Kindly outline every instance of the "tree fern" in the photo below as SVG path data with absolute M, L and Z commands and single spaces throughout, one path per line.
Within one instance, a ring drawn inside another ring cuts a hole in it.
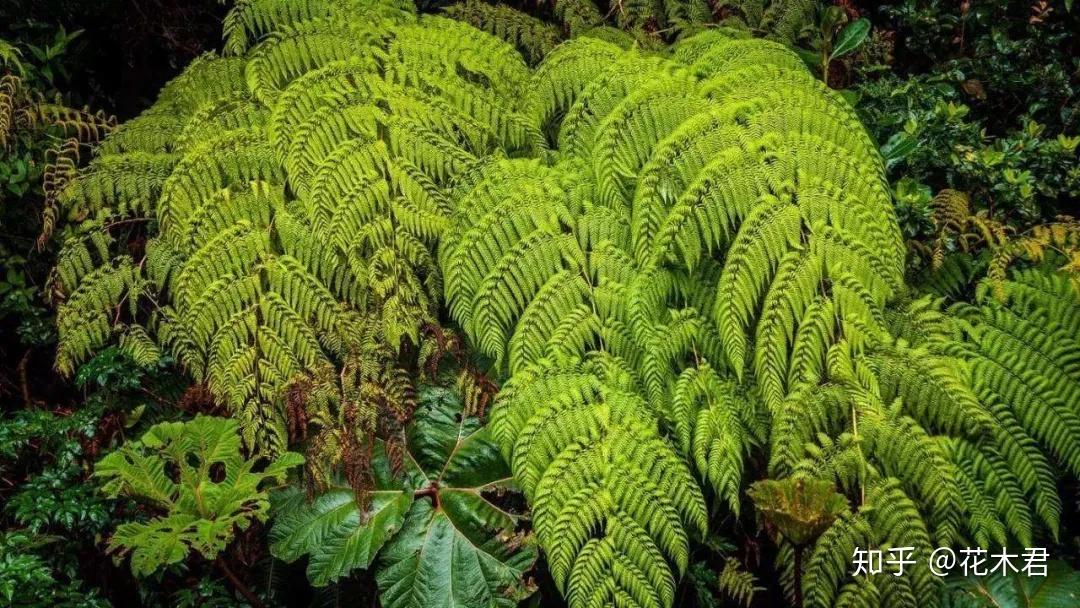
M 532 117 L 556 148 L 547 162 L 494 160 L 475 174 L 456 196 L 456 209 L 439 248 L 450 311 L 477 348 L 510 374 L 493 412 L 493 430 L 534 508 L 538 537 L 572 606 L 608 601 L 645 606 L 670 604 L 657 568 L 683 569 L 683 542 L 696 532 L 697 489 L 672 458 L 680 455 L 707 487 L 737 513 L 747 454 L 764 447 L 770 454 L 770 475 L 831 480 L 848 493 L 853 510 L 814 547 L 802 586 L 813 605 L 874 603 L 902 607 L 938 595 L 925 562 L 906 580 L 868 583 L 848 578 L 851 547 L 887 544 L 926 547 L 969 541 L 998 544 L 1033 538 L 1036 515 L 1053 534 L 1060 510 L 1046 453 L 1072 467 L 1074 413 L 1062 404 L 1077 387 L 1064 337 L 1026 334 L 989 303 L 959 324 L 943 315 L 909 342 L 904 315 L 930 315 L 907 305 L 902 243 L 875 148 L 846 103 L 810 76 L 791 53 L 778 45 L 708 32 L 679 43 L 670 59 L 646 56 L 595 40 L 578 39 L 555 49 L 537 69 L 528 102 Z M 636 496 L 662 495 L 644 520 L 611 482 L 611 466 L 641 467 L 634 444 L 649 444 L 654 477 L 647 483 L 629 469 L 617 478 L 633 480 Z M 884 504 L 904 504 L 904 518 L 888 516 Z M 1043 313 L 1027 308 L 1030 328 L 1041 326 Z M 644 534 L 625 534 L 627 513 Z M 1037 351 L 1020 359 L 986 353 Z M 1035 355 L 1054 364 L 1036 372 Z M 672 441 L 651 434 L 669 427 Z M 1004 455 L 990 453 L 994 444 L 1008 446 Z M 618 439 L 625 432 L 636 438 L 629 446 Z M 644 581 L 651 581 L 653 594 L 640 593 Z
M 372 2 L 291 3 L 254 1 L 236 5 L 225 22 L 230 56 L 203 55 L 163 89 L 157 104 L 123 127 L 61 195 L 65 205 L 97 218 L 95 237 L 76 237 L 62 256 L 60 274 L 64 296 L 58 366 L 68 372 L 119 333 L 140 360 L 149 361 L 153 341 L 167 349 L 239 417 L 247 445 L 271 454 L 284 449 L 287 435 L 282 396 L 293 379 L 368 350 L 372 326 L 389 348 L 378 351 L 391 368 L 401 345 L 420 343 L 422 325 L 434 323 L 443 284 L 430 246 L 446 226 L 450 207 L 444 188 L 483 157 L 500 149 L 515 155 L 539 149 L 540 135 L 515 108 L 527 67 L 512 46 L 461 23 L 434 17 L 416 18 L 410 6 Z M 143 250 L 114 258 L 100 245 L 115 242 L 116 226 L 142 220 L 152 239 Z M 145 325 L 149 333 L 120 332 L 124 324 Z M 90 257 L 86 242 L 95 242 L 96 254 Z

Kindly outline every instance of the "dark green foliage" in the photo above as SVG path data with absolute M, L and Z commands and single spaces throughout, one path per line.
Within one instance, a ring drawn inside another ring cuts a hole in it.
M 882 144 L 911 140 L 915 144 L 896 166 L 917 182 L 928 184 L 932 191 L 953 188 L 970 193 L 974 208 L 1019 228 L 1050 219 L 1057 213 L 1076 213 L 1071 200 L 1080 195 L 1080 164 L 1077 153 L 1080 131 L 1080 77 L 1077 32 L 1080 25 L 1078 10 L 1066 10 L 1062 2 L 1021 3 L 998 0 L 971 3 L 905 0 L 878 4 L 868 11 L 877 31 L 887 35 L 896 62 L 891 67 L 879 65 L 864 74 L 854 88 L 861 96 L 859 108 L 869 129 Z M 912 216 L 910 235 L 925 238 L 929 211 L 924 204 L 902 211 Z M 873 63 L 868 55 L 862 66 L 869 69 Z
M 477 28 L 488 32 L 513 44 L 531 64 L 536 64 L 563 40 L 563 36 L 560 28 L 508 6 L 490 4 L 482 0 L 468 0 L 462 3 L 451 5 L 445 9 L 446 14 L 453 18 L 470 24 Z
M 106 531 L 111 519 L 111 503 L 100 496 L 94 486 L 83 482 L 80 469 L 55 465 L 30 478 L 11 498 L 4 508 L 16 522 L 34 534 L 51 530 L 84 535 L 100 534 Z
M 816 3 L 812 0 L 723 0 L 713 3 L 714 11 L 724 19 L 723 23 L 736 22 L 747 27 L 758 36 L 767 36 L 788 44 L 796 42 L 803 33 L 803 29 L 809 25 L 816 8 Z
M 20 45 L 22 63 L 26 66 L 40 64 L 51 68 L 39 78 L 80 101 L 123 117 L 129 117 L 141 111 L 157 92 L 179 69 L 202 51 L 220 44 L 220 25 L 227 8 L 220 0 L 163 0 L 149 7 L 134 0 L 6 0 L 0 7 L 0 38 Z
M 0 534 L 0 596 L 16 606 L 103 606 L 107 604 L 92 584 L 83 583 L 79 553 L 93 547 L 95 537 L 106 533 L 112 522 L 115 503 L 99 494 L 95 485 L 86 481 L 86 468 L 93 455 L 87 453 L 99 439 L 101 419 L 108 414 L 102 399 L 95 399 L 77 412 L 56 412 L 43 409 L 22 409 L 0 418 L 0 478 L 6 481 L 0 488 L 0 522 L 4 529 Z
M 29 534 L 21 531 L 10 532 L 2 531 L 0 535 L 0 602 L 13 608 L 105 608 L 110 605 L 96 590 L 86 591 L 81 589 L 78 581 L 64 580 L 54 572 L 43 555 L 53 552 L 58 544 L 64 542 L 63 538 Z
M 988 134 L 986 118 L 971 111 L 980 102 L 965 94 L 952 74 L 930 74 L 902 78 L 891 76 L 860 85 L 860 109 L 879 141 L 911 141 L 919 143 L 896 167 L 938 188 L 950 187 L 969 192 L 978 210 L 994 209 L 998 216 L 1012 219 L 1019 223 L 1030 223 L 1069 211 L 1066 200 L 1080 195 L 1080 174 L 1077 151 L 1078 129 L 1038 123 L 1021 115 L 1003 132 Z M 931 209 L 925 203 L 912 212 L 921 212 L 927 220 Z
M 27 276 L 27 261 L 23 256 L 5 252 L 5 248 L 0 248 L 0 264 L 5 270 L 5 275 L 0 280 L 0 319 L 9 323 L 16 322 L 15 336 L 21 344 L 32 347 L 48 346 L 56 340 L 56 334 L 48 309 L 43 304 L 40 290 L 30 282 L 34 279 Z
M 90 440 L 96 432 L 98 413 L 89 409 L 70 416 L 58 415 L 44 410 L 22 410 L 0 419 L 0 477 L 6 480 L 26 478 L 25 482 L 0 494 L 0 521 L 9 521 L 17 527 L 0 532 L 0 602 L 19 607 L 77 606 L 89 608 L 108 605 L 96 591 L 79 580 L 75 543 L 83 544 L 105 530 L 111 518 L 112 504 L 97 494 L 94 485 L 83 482 L 83 441 Z M 48 461 L 38 463 L 44 454 L 49 454 Z
M 1008 576 L 958 577 L 952 579 L 946 584 L 944 608 L 996 608 L 1006 606 L 1017 608 L 1063 608 L 1080 604 L 1080 572 L 1059 560 L 1049 560 L 1046 575 L 1037 577 L 1014 573 Z
M 967 94 L 976 104 L 981 117 L 989 122 L 988 132 L 999 133 L 1012 126 L 1017 115 L 1028 114 L 1035 120 L 1073 133 L 1080 125 L 1077 113 L 1077 27 L 1080 23 L 1077 7 L 1067 8 L 1068 1 L 1022 3 L 1005 0 L 989 0 L 965 4 L 941 0 L 902 0 L 897 2 L 876 3 L 869 14 L 878 26 L 898 31 L 898 73 L 907 74 L 929 71 L 951 76 L 953 86 L 969 82 Z

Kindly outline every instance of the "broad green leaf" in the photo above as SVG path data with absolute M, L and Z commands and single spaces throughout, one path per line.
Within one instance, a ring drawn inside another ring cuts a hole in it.
M 491 501 L 511 488 L 511 475 L 487 430 L 477 418 L 463 416 L 461 398 L 454 392 L 436 387 L 422 388 L 413 421 L 405 431 L 406 450 L 405 471 L 392 475 L 383 443 L 377 444 L 372 461 L 375 488 L 369 497 L 367 510 L 361 515 L 353 490 L 340 484 L 309 502 L 299 490 L 292 489 L 275 495 L 274 526 L 270 534 L 272 554 L 289 562 L 308 556 L 308 578 L 316 586 L 326 585 L 375 562 L 383 608 L 413 608 L 512 606 L 531 592 L 521 578 L 536 559 L 536 550 L 515 535 L 519 517 Z
M 786 478 L 779 480 L 764 480 L 753 483 L 748 493 L 765 519 L 768 526 L 796 545 L 805 545 L 814 540 L 842 513 L 847 511 L 848 505 L 844 496 L 837 492 L 833 483 L 826 480 L 799 478 Z
M 829 59 L 834 59 L 850 53 L 860 46 L 866 39 L 869 34 L 871 27 L 869 20 L 865 18 L 861 18 L 849 24 L 841 31 Z
M 813 70 L 820 68 L 821 58 L 821 54 L 816 51 L 799 47 L 794 47 L 792 50 L 801 58 L 808 69 Z
M 531 592 L 521 581 L 522 574 L 535 560 L 535 551 L 529 548 L 513 549 L 509 544 L 513 520 L 477 495 L 462 492 L 452 498 L 453 506 L 443 502 L 438 509 L 429 500 L 418 501 L 410 512 L 403 529 L 386 548 L 381 558 L 377 579 L 384 608 L 454 608 L 512 607 Z M 502 530 L 493 536 L 489 530 Z
M 1080 571 L 1074 570 L 1062 560 L 1046 561 L 1046 576 L 1032 576 L 1023 572 L 1003 576 L 999 573 L 978 577 L 954 577 L 947 582 L 945 597 L 945 608 L 995 608 L 1000 607 L 1023 608 L 1066 608 L 1080 605 Z M 1023 562 L 1022 554 L 1012 562 L 1019 567 Z
M 890 169 L 909 155 L 918 147 L 918 140 L 903 132 L 897 132 L 881 147 L 880 151 L 887 169 Z
M 20 60 L 21 56 L 21 52 L 17 47 L 3 39 L 0 39 L 0 66 L 10 66 L 14 72 L 20 75 L 24 73 L 24 69 Z
M 419 396 L 420 403 L 415 422 L 408 431 L 408 451 L 425 479 L 424 483 L 438 481 L 442 486 L 461 487 L 478 487 L 500 482 L 509 482 L 511 474 L 489 434 L 477 418 L 462 416 L 462 401 L 457 393 L 441 387 L 424 387 Z
M 385 608 L 429 608 L 513 606 L 532 592 L 520 579 L 536 558 L 535 548 L 515 543 L 517 517 L 489 501 L 482 492 L 501 493 L 510 483 L 510 473 L 488 431 L 476 419 L 462 416 L 462 402 L 456 393 L 437 387 L 428 387 L 421 392 L 417 420 L 409 431 L 409 453 L 418 470 L 413 471 L 425 487 L 437 488 L 433 497 L 417 501 L 410 512 L 402 531 L 388 544 L 381 557 L 377 578 Z
M 367 568 L 388 539 L 399 530 L 413 500 L 413 489 L 393 480 L 389 472 L 384 450 L 379 444 L 373 465 L 376 488 L 368 496 L 366 511 L 361 514 L 353 489 L 342 485 L 335 486 L 309 503 L 301 490 L 293 487 L 275 495 L 274 525 L 270 533 L 271 553 L 288 563 L 310 554 L 306 575 L 314 586 L 323 586 L 336 581 L 358 568 Z
M 161 566 L 174 564 L 184 559 L 188 553 L 189 546 L 199 533 L 193 528 L 197 518 L 186 514 L 177 514 L 170 517 L 155 519 L 147 523 L 137 522 L 119 525 L 110 542 L 110 546 L 132 547 L 131 556 L 131 570 L 137 576 L 148 576 Z M 204 538 L 202 545 L 207 545 L 208 541 Z
M 833 5 L 824 9 L 819 25 L 822 37 L 826 40 L 830 39 L 838 27 L 848 20 L 848 18 L 842 7 Z

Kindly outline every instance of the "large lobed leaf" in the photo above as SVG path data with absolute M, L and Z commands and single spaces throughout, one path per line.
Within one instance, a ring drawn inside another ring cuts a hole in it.
M 381 443 L 372 467 L 376 486 L 368 495 L 366 510 L 361 514 L 355 491 L 342 482 L 309 502 L 303 491 L 292 486 L 275 497 L 275 522 L 270 534 L 271 550 L 276 557 L 291 562 L 310 554 L 306 575 L 314 586 L 325 586 L 346 576 L 355 569 L 369 567 L 384 544 L 400 529 L 405 516 L 413 502 L 413 490 L 390 475 L 385 452 Z
M 276 520 L 271 535 L 271 552 L 289 563 L 308 555 L 308 577 L 315 586 L 326 585 L 348 575 L 351 571 L 375 565 L 384 608 L 406 608 L 512 606 L 532 591 L 521 579 L 536 558 L 535 548 L 521 543 L 515 530 L 521 517 L 498 506 L 487 494 L 503 495 L 512 478 L 489 434 L 478 419 L 464 416 L 460 396 L 444 388 L 428 387 L 422 390 L 414 422 L 406 431 L 407 452 L 402 475 L 395 479 L 383 444 L 378 444 L 373 460 L 374 490 L 368 494 L 363 514 L 352 489 L 339 484 L 310 502 L 295 488 L 275 497 Z
M 212 560 L 231 543 L 237 529 L 244 530 L 254 521 L 265 521 L 269 514 L 270 501 L 266 484 L 282 484 L 289 469 L 303 463 L 303 457 L 290 451 L 281 455 L 260 471 L 256 471 L 259 459 L 246 459 L 242 454 L 239 424 L 233 419 L 199 416 L 188 422 L 171 422 L 154 425 L 140 440 L 127 442 L 96 465 L 95 476 L 104 480 L 103 491 L 113 497 L 124 495 L 144 500 L 162 513 L 146 522 L 131 522 L 120 525 L 109 543 L 109 550 L 120 559 L 130 554 L 132 571 L 136 576 L 147 576 L 160 567 L 180 562 L 193 550 Z
M 1064 561 L 1052 560 L 1047 563 L 1046 576 L 1030 576 L 1025 573 L 1015 573 L 1006 577 L 996 573 L 985 576 L 954 577 L 948 581 L 945 596 L 945 608 L 993 608 L 1000 607 L 1029 608 L 1063 608 L 1080 605 L 1080 571 L 1074 570 Z

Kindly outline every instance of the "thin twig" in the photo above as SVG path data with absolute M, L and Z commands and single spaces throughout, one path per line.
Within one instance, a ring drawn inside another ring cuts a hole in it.
M 17 369 L 19 376 L 21 394 L 24 402 L 24 407 L 29 408 L 33 408 L 33 403 L 29 387 L 27 368 L 29 358 L 31 351 L 28 350 L 24 355 L 18 364 Z
M 234 574 L 223 559 L 219 557 L 215 562 L 218 567 L 233 586 L 245 599 L 253 608 L 266 608 L 261 599 L 240 579 Z
M 138 218 L 130 218 L 110 223 L 104 226 L 105 229 L 110 229 L 119 226 L 133 223 L 146 222 L 153 221 L 157 219 L 156 217 L 142 217 Z

